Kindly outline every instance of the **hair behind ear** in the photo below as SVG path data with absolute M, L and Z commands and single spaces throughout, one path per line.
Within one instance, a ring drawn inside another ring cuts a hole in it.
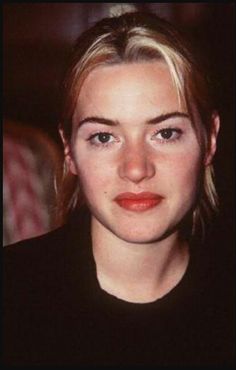
M 214 170 L 212 162 L 217 148 L 217 139 L 220 127 L 220 119 L 218 114 L 215 110 L 211 116 L 211 127 L 209 136 L 208 141 L 208 145 L 205 156 L 204 162 L 203 185 L 198 204 L 193 212 L 193 216 L 192 235 L 199 231 L 203 239 L 205 232 L 205 224 L 210 221 L 214 214 L 218 213 L 219 207 L 219 200 L 215 186 L 214 176 L 215 178 Z
M 220 128 L 220 119 L 219 115 L 215 110 L 212 114 L 210 123 L 211 127 L 208 142 L 208 147 L 205 156 L 205 166 L 207 166 L 212 163 L 213 158 L 215 154 L 217 147 L 217 139 Z
M 65 136 L 64 131 L 60 125 L 58 130 L 62 141 L 64 149 L 64 159 L 62 175 L 59 179 L 58 176 L 55 180 L 56 200 L 57 206 L 55 218 L 55 225 L 59 226 L 66 222 L 70 213 L 72 212 L 78 203 L 79 194 L 80 192 L 79 190 L 77 170 L 72 156 L 70 143 Z

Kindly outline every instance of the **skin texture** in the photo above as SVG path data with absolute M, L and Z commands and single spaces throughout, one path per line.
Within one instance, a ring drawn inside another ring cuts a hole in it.
M 158 123 L 149 123 L 156 117 L 177 112 L 187 114 L 185 107 L 179 105 L 177 95 L 167 66 L 162 62 L 138 63 L 99 67 L 90 73 L 83 85 L 73 117 L 73 126 L 71 142 L 65 144 L 65 153 L 71 173 L 78 175 L 92 215 L 92 227 L 93 247 L 100 282 L 104 289 L 127 300 L 145 302 L 161 296 L 171 289 L 181 278 L 186 268 L 188 260 L 188 250 L 185 242 L 179 240 L 178 226 L 195 201 L 201 167 L 210 162 L 215 151 L 216 129 L 212 135 L 210 150 L 204 161 L 199 143 L 189 118 L 175 115 Z M 151 192 L 161 196 L 161 202 L 155 207 L 140 212 L 124 209 L 113 200 L 120 194 L 125 192 Z M 112 121 L 113 125 L 102 124 L 96 119 L 88 120 L 89 116 Z M 145 290 L 150 293 L 144 297 L 141 292 Z M 143 277 L 143 288 L 139 276 Z M 139 288 L 134 288 L 139 280 Z

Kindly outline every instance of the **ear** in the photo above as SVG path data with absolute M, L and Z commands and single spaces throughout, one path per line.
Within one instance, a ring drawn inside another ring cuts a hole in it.
M 64 149 L 64 156 L 67 166 L 72 174 L 77 175 L 78 175 L 78 172 L 76 167 L 75 164 L 74 160 L 72 156 L 71 148 L 70 144 L 66 138 L 65 138 L 63 130 L 60 127 L 59 129 L 59 133 L 63 143 Z
M 213 112 L 212 116 L 211 117 L 211 131 L 209 140 L 208 149 L 206 153 L 204 162 L 205 166 L 208 166 L 212 162 L 214 155 L 216 151 L 217 145 L 217 137 L 219 132 L 220 126 L 220 120 L 219 116 L 217 112 Z

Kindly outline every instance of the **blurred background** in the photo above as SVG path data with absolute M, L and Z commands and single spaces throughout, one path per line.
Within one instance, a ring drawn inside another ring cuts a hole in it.
M 41 234 L 53 228 L 53 213 L 55 205 L 55 196 L 53 188 L 54 173 L 60 174 L 63 152 L 57 131 L 57 127 L 60 120 L 60 86 L 69 58 L 71 49 L 79 34 L 98 20 L 115 12 L 119 6 L 134 7 L 142 11 L 149 10 L 172 22 L 184 32 L 207 66 L 209 75 L 214 82 L 213 87 L 217 109 L 221 116 L 221 130 L 218 150 L 215 161 L 215 165 L 218 191 L 221 199 L 221 216 L 226 231 L 234 229 L 234 201 L 235 115 L 235 35 L 235 2 L 190 3 L 45 3 L 3 3 L 3 98 L 4 166 L 4 245 L 28 237 Z

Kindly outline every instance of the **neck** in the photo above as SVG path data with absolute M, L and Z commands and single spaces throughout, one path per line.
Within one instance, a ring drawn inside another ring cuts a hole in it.
M 162 297 L 177 285 L 182 278 L 186 270 L 188 264 L 189 256 L 188 246 L 186 242 L 179 239 L 177 231 L 163 240 L 145 244 L 130 243 L 119 238 L 107 229 L 93 217 L 92 219 L 92 238 L 93 252 L 97 269 L 97 277 L 101 288 L 110 294 L 129 302 L 144 303 L 150 302 Z

